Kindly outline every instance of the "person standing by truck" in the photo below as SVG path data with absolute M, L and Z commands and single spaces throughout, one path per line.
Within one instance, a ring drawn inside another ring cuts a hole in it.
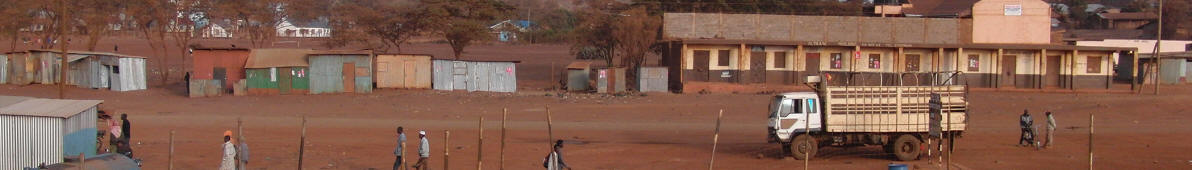
M 1056 126 L 1055 120 L 1051 112 L 1046 112 L 1047 124 L 1047 129 L 1046 127 L 1047 133 L 1047 138 L 1044 147 L 1047 148 L 1051 147 L 1053 142 L 1054 142 L 1054 133 Z
M 1033 128 L 1033 120 L 1031 116 L 1026 109 L 1020 117 L 1020 124 L 1022 132 L 1019 143 L 1020 146 L 1029 146 L 1035 143 L 1035 134 Z

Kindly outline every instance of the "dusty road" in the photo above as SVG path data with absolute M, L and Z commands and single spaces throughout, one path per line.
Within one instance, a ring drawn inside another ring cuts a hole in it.
M 346 95 L 186 98 L 164 88 L 122 93 L 71 88 L 68 98 L 105 100 L 102 108 L 129 114 L 132 121 L 134 148 L 147 169 L 163 169 L 167 163 L 169 130 L 176 130 L 175 166 L 184 169 L 209 169 L 218 165 L 222 130 L 235 129 L 236 118 L 244 118 L 247 138 L 251 145 L 253 169 L 294 169 L 297 165 L 297 148 L 302 115 L 308 116 L 308 140 L 304 167 L 323 169 L 387 169 L 393 163 L 394 128 L 399 125 L 411 130 L 425 129 L 429 132 L 433 151 L 431 164 L 438 169 L 443 165 L 443 131 L 450 130 L 450 166 L 454 169 L 476 167 L 477 120 L 484 115 L 484 168 L 494 169 L 498 167 L 501 109 L 509 109 L 505 166 L 511 169 L 535 169 L 548 149 L 544 108 L 550 106 L 553 114 L 554 137 L 569 140 L 565 152 L 568 163 L 579 169 L 687 169 L 706 168 L 711 148 L 711 135 L 717 110 L 725 109 L 724 123 L 716 165 L 717 169 L 773 169 L 802 168 L 802 161 L 782 160 L 777 145 L 765 143 L 765 108 L 768 95 L 744 94 L 683 95 L 655 94 L 644 96 L 614 97 L 599 95 L 548 95 L 544 92 L 496 93 L 470 93 L 415 90 L 382 90 L 366 95 Z M 1169 86 L 1163 95 L 1095 94 L 1050 94 L 999 92 L 976 92 L 972 94 L 972 121 L 964 138 L 959 139 L 954 163 L 959 167 L 974 169 L 1084 169 L 1087 165 L 1088 113 L 1097 113 L 1095 144 L 1097 167 L 1128 169 L 1192 169 L 1192 146 L 1186 142 L 1192 138 L 1191 112 L 1192 86 Z M 1042 111 L 1053 111 L 1059 121 L 1058 142 L 1056 148 L 1038 151 L 1015 146 L 1018 133 L 1016 118 L 1023 109 L 1029 109 L 1040 118 Z M 811 166 L 816 169 L 878 169 L 893 161 L 876 147 L 822 150 Z M 23 86 L 0 85 L 0 94 L 43 97 L 56 97 L 56 88 L 40 85 Z M 922 160 L 907 163 L 926 169 L 935 168 Z

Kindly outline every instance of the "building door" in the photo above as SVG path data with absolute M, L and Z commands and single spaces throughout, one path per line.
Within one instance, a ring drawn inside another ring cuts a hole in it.
M 820 53 L 806 53 L 805 55 L 806 59 L 805 68 L 805 73 L 802 75 L 808 75 L 806 76 L 815 75 L 819 75 L 820 73 Z M 796 79 L 801 81 L 805 79 L 804 77 L 800 77 Z
M 1000 80 L 998 87 L 1011 87 L 1015 86 L 1016 72 L 1016 68 L 1017 56 L 1013 55 L 1004 55 L 1002 59 L 1001 65 L 1002 65 Z
M 227 79 L 226 68 L 222 67 L 216 67 L 214 68 L 213 69 L 213 76 L 212 80 L 216 80 L 221 87 L 226 85 L 227 84 Z
M 291 92 L 293 85 L 292 71 L 291 68 L 277 68 L 277 73 L 278 86 L 279 94 L 291 94 Z
M 417 62 L 411 58 L 403 58 L 401 64 L 402 71 L 402 75 L 403 79 L 400 84 L 402 88 L 417 88 L 416 84 L 417 80 Z
M 766 83 L 766 65 L 767 61 L 766 52 L 750 52 L 750 73 L 749 80 L 744 80 L 744 82 L 755 83 Z
M 342 80 L 344 92 L 347 93 L 355 92 L 355 67 L 354 63 L 344 63 L 343 65 L 342 72 L 343 76 Z
M 710 63 L 709 65 L 710 55 L 711 50 L 695 50 L 693 53 L 694 60 L 693 63 L 694 74 L 690 76 L 694 81 L 709 81 L 709 76 L 711 76 L 709 71 Z
M 1059 88 L 1061 76 L 1060 77 L 1061 65 L 1061 56 L 1046 56 L 1046 67 L 1044 68 L 1046 71 L 1044 76 L 1043 74 L 1044 80 L 1044 86 L 1052 88 Z

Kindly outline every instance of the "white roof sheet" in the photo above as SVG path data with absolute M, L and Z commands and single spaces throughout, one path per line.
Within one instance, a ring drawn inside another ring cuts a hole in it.
M 67 118 L 75 115 L 94 107 L 103 102 L 102 100 L 71 100 L 49 99 L 28 99 L 15 104 L 10 105 L 0 108 L 0 115 L 32 116 L 45 117 Z

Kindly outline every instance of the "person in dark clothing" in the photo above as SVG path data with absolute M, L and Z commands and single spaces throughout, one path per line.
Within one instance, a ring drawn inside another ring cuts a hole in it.
M 123 141 L 128 142 L 130 141 L 131 135 L 131 130 L 130 132 L 131 126 L 130 122 L 127 118 L 127 114 L 121 114 L 122 126 L 121 126 Z
M 133 152 L 127 141 L 121 141 L 117 142 L 117 148 L 116 152 L 119 154 L 121 154 L 131 158 L 133 157 Z
M 1033 128 L 1033 120 L 1027 110 L 1024 110 L 1024 113 L 1020 117 L 1020 124 L 1022 132 L 1019 143 L 1020 146 L 1029 146 L 1035 144 L 1035 134 Z

